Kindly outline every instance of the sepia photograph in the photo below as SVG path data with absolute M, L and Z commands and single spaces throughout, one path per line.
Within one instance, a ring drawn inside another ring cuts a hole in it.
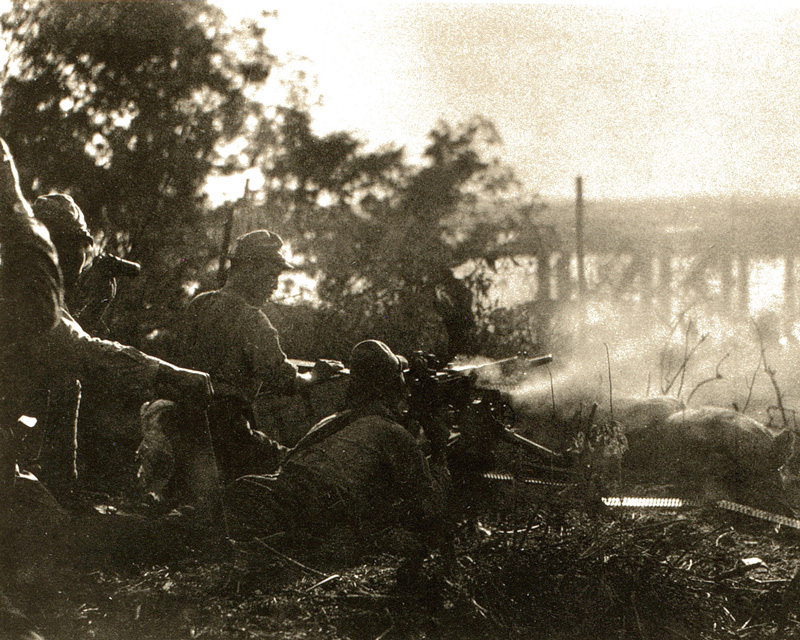
M 785 640 L 800 637 L 800 163 L 800 8 L 788 3 L 706 3 L 294 0 L 0 0 L 0 640 L 529 640 Z

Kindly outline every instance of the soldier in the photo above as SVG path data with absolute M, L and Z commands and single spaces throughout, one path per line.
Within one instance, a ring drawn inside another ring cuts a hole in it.
M 239 237 L 230 258 L 230 267 L 227 281 L 221 289 L 203 293 L 195 297 L 189 305 L 181 331 L 182 364 L 209 372 L 215 389 L 215 396 L 209 408 L 209 421 L 212 439 L 222 478 L 227 482 L 245 474 L 268 473 L 275 470 L 286 451 L 285 447 L 273 441 L 257 428 L 253 407 L 257 394 L 264 392 L 291 395 L 325 376 L 325 365 L 316 366 L 312 371 L 300 375 L 281 348 L 277 331 L 261 308 L 277 288 L 280 273 L 293 268 L 282 255 L 283 242 L 278 235 L 266 230 L 256 230 Z
M 435 446 L 428 462 L 411 433 L 401 423 L 400 409 L 405 399 L 404 359 L 395 355 L 383 342 L 368 340 L 357 344 L 352 351 L 346 410 L 322 420 L 287 454 L 278 473 L 274 475 L 244 476 L 229 486 L 226 495 L 235 533 L 240 536 L 269 534 L 280 531 L 326 537 L 332 532 L 349 531 L 357 541 L 393 526 L 414 533 L 427 546 L 439 545 L 444 530 L 449 479 L 443 446 Z M 443 444 L 442 433 L 425 433 L 432 444 Z M 427 429 L 445 429 L 442 425 L 431 423 Z
M 47 231 L 35 218 L 19 187 L 17 172 L 7 144 L 0 138 L 0 274 L 0 518 L 4 530 L 0 532 L 0 571 L 5 582 L 12 552 L 5 529 L 14 515 L 13 509 L 16 465 L 15 431 L 23 426 L 17 422 L 21 415 L 13 394 L 14 381 L 26 369 L 27 353 L 33 343 L 47 334 L 59 322 L 62 297 L 61 275 L 58 268 L 56 253 Z M 40 638 L 22 613 L 0 591 L 0 637 L 18 640 Z
M 72 496 L 76 476 L 77 426 L 76 414 L 81 386 L 90 386 L 95 392 L 114 387 L 140 402 L 156 397 L 167 397 L 202 406 L 206 405 L 211 394 L 210 378 L 206 373 L 181 368 L 157 358 L 149 356 L 132 347 L 90 336 L 71 315 L 62 303 L 59 322 L 31 351 L 25 377 L 17 380 L 19 398 L 27 403 L 26 412 L 38 403 L 39 412 L 49 414 L 42 449 L 42 479 L 60 500 L 69 500 Z M 86 262 L 87 252 L 93 244 L 83 213 L 70 196 L 62 194 L 51 194 L 37 198 L 33 207 L 34 214 L 47 228 L 56 250 L 66 293 L 72 292 Z
M 32 209 L 21 192 L 17 173 L 7 144 L 0 139 L 0 370 L 0 575 L 5 589 L 28 592 L 32 597 L 47 598 L 47 588 L 66 567 L 71 549 L 93 548 L 94 542 L 105 542 L 124 531 L 113 531 L 104 523 L 81 519 L 73 521 L 34 477 L 17 470 L 19 434 L 35 421 L 29 416 L 42 416 L 35 398 L 46 394 L 59 380 L 101 379 L 103 383 L 124 385 L 143 399 L 163 392 L 205 403 L 212 392 L 207 374 L 179 368 L 120 344 L 92 338 L 72 319 L 64 304 L 63 282 L 73 283 L 82 268 L 89 239 L 82 213 L 68 197 L 51 198 L 55 211 L 43 212 L 58 246 L 54 246 L 47 228 L 34 218 Z M 31 640 L 39 637 L 22 613 L 0 592 L 0 637 Z M 125 527 L 136 522 L 116 517 L 108 523 Z M 74 446 L 74 432 L 63 442 L 67 451 Z M 64 455 L 74 463 L 74 452 Z

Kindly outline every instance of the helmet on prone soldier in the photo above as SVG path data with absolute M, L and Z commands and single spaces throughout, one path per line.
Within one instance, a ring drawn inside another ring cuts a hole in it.
M 405 380 L 403 372 L 407 367 L 407 360 L 402 356 L 393 353 L 385 343 L 377 340 L 366 340 L 359 343 L 352 349 L 350 361 L 350 386 L 349 395 L 351 400 L 359 400 L 383 399 L 394 403 L 403 400 L 405 396 Z

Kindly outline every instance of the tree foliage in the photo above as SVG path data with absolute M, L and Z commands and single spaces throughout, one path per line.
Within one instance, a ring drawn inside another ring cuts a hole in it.
M 430 132 L 422 163 L 409 162 L 400 146 L 367 151 L 365 143 L 346 132 L 315 133 L 302 86 L 297 86 L 283 105 L 266 107 L 259 92 L 278 63 L 267 47 L 268 33 L 263 20 L 231 27 L 218 7 L 204 2 L 54 2 L 30 0 L 14 4 L 2 23 L 12 55 L 2 86 L 0 132 L 11 143 L 30 196 L 54 190 L 70 192 L 83 209 L 94 231 L 118 253 L 142 262 L 143 277 L 127 286 L 111 335 L 137 345 L 152 329 L 165 327 L 197 281 L 202 289 L 217 285 L 214 276 L 224 221 L 235 211 L 237 233 L 265 226 L 281 232 L 317 278 L 319 295 L 328 309 L 307 342 L 321 351 L 302 355 L 321 356 L 335 342 L 318 340 L 325 333 L 351 345 L 358 339 L 378 336 L 403 352 L 424 347 L 447 355 L 475 351 L 486 274 L 496 258 L 516 251 L 507 241 L 530 223 L 536 207 L 519 208 L 512 171 L 490 158 L 501 139 L 490 122 L 478 116 L 455 127 L 441 122 Z M 213 210 L 202 192 L 209 176 L 239 173 L 257 167 L 264 176 L 264 188 L 240 202 Z M 455 278 L 454 269 L 467 263 L 476 266 L 467 278 Z
M 201 192 L 211 171 L 237 168 L 219 153 L 223 145 L 250 131 L 255 120 L 263 119 L 263 106 L 253 99 L 251 88 L 265 82 L 275 61 L 265 45 L 265 28 L 252 21 L 236 31 L 226 24 L 224 13 L 210 3 L 194 2 L 17 2 L 4 17 L 3 28 L 12 53 L 3 86 L 0 132 L 11 144 L 31 196 L 55 190 L 70 192 L 85 212 L 93 230 L 119 252 L 143 263 L 144 277 L 128 290 L 129 324 L 122 337 L 132 340 L 160 323 L 181 298 L 181 285 L 203 265 L 210 251 L 206 229 L 215 223 Z
M 319 136 L 313 132 L 307 111 L 283 109 L 276 123 L 278 144 L 273 155 L 258 158 L 269 189 L 264 195 L 263 219 L 292 238 L 295 248 L 314 259 L 318 272 L 320 297 L 334 309 L 347 309 L 347 318 L 340 318 L 354 339 L 379 336 L 403 351 L 424 348 L 450 355 L 478 350 L 475 294 L 486 290 L 486 269 L 475 269 L 470 279 L 456 279 L 453 269 L 471 261 L 487 266 L 510 249 L 503 244 L 511 232 L 530 222 L 536 208 L 519 209 L 513 173 L 497 161 L 485 159 L 501 141 L 491 122 L 479 116 L 454 128 L 442 122 L 431 131 L 421 166 L 408 162 L 402 149 L 393 147 L 366 152 L 363 143 L 343 132 Z

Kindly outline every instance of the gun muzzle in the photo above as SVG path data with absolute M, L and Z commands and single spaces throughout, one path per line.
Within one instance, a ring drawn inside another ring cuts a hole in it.
M 542 356 L 530 358 L 526 358 L 526 362 L 531 366 L 540 366 L 545 365 L 552 362 L 553 358 L 552 354 L 548 354 Z
M 120 277 L 137 277 L 141 270 L 140 264 L 132 261 L 126 260 L 110 254 L 101 254 L 97 259 L 97 267 L 103 275 L 109 278 Z
M 447 367 L 445 371 L 452 373 L 467 373 L 515 361 L 521 360 L 532 366 L 541 366 L 550 363 L 553 359 L 552 353 L 546 355 L 532 358 L 520 356 L 513 356 L 499 360 L 495 360 L 480 364 L 470 365 L 451 365 Z

